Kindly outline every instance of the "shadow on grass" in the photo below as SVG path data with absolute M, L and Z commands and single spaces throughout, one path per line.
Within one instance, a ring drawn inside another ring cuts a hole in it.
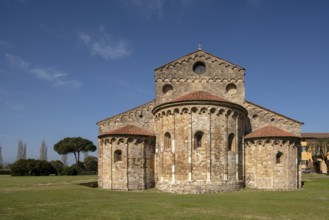
M 78 184 L 80 185 L 92 188 L 98 188 L 98 182 L 96 181 L 94 182 L 90 182 L 82 183 Z

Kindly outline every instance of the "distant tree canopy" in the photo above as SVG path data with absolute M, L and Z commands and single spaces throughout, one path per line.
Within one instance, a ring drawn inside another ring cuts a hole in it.
M 320 158 L 326 163 L 327 167 L 329 167 L 329 163 L 328 159 L 329 153 L 329 138 L 320 138 L 322 139 L 318 139 L 316 145 L 316 155 L 319 159 Z
M 97 172 L 98 168 L 98 158 L 93 156 L 89 156 L 85 158 L 84 159 L 84 166 L 86 170 L 93 171 Z
M 79 166 L 80 162 L 80 152 L 85 152 L 92 151 L 92 152 L 96 151 L 97 147 L 94 145 L 92 141 L 79 137 L 68 137 L 63 139 L 54 145 L 54 150 L 61 155 L 71 153 L 75 154 L 74 155 L 76 164 Z
M 44 160 L 26 159 L 20 159 L 15 162 L 15 163 L 11 165 L 11 175 L 16 176 L 46 176 L 52 173 L 56 173 L 50 163 Z

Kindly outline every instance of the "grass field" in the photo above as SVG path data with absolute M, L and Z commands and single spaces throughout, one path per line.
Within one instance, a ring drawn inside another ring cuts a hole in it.
M 96 181 L 96 176 L 76 176 L 22 177 L 0 176 L 0 219 L 90 219 L 94 220 L 101 219 L 164 219 L 168 220 L 175 219 L 297 219 L 329 219 L 329 176 L 313 174 L 305 174 L 303 179 L 305 183 L 303 189 L 294 191 L 282 191 L 278 192 L 260 191 L 247 189 L 236 192 L 217 194 L 183 195 L 165 193 L 154 190 L 123 192 L 103 190 L 79 185 L 79 183 Z

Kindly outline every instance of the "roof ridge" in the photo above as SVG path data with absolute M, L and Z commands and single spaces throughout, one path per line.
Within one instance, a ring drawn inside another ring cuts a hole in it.
M 226 60 L 201 49 L 198 49 L 185 55 L 176 59 L 171 61 L 164 64 L 159 67 L 155 68 L 155 71 L 161 69 L 165 68 L 165 67 L 170 65 L 170 64 L 174 66 L 178 63 L 180 63 L 180 64 L 189 59 L 188 57 L 194 54 L 197 55 L 199 53 L 204 53 L 206 55 L 213 57 L 226 63 L 241 70 L 245 70 L 246 69 L 238 65 Z

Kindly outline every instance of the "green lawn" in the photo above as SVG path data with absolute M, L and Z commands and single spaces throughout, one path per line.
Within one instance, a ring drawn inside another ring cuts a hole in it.
M 232 193 L 189 195 L 181 195 L 165 193 L 154 190 L 124 192 L 103 190 L 79 185 L 79 183 L 96 181 L 96 176 L 80 176 L 70 177 L 66 176 L 34 177 L 22 177 L 0 176 L 0 219 L 128 219 L 164 219 L 168 220 L 175 219 L 282 219 L 329 219 L 329 176 L 313 174 L 304 174 L 304 189 L 293 191 L 283 191 L 279 192 L 259 191 L 247 189 Z

